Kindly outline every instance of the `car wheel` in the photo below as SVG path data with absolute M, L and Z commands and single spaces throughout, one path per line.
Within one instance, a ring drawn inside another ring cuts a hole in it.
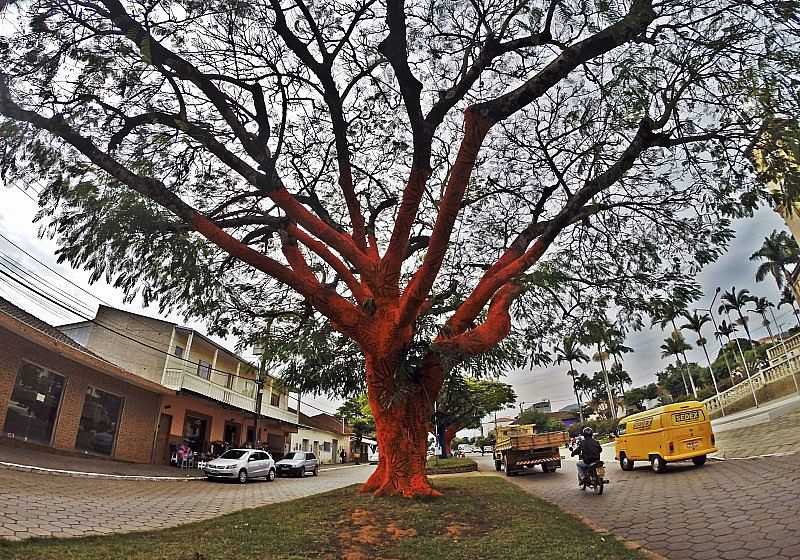
M 654 472 L 661 474 L 666 470 L 666 463 L 662 457 L 658 455 L 656 455 L 651 458 L 651 467 Z
M 634 461 L 630 460 L 626 455 L 622 454 L 620 458 L 620 466 L 623 471 L 632 471 L 634 468 Z
M 267 481 L 271 482 L 275 480 L 276 476 L 276 472 L 275 469 L 270 469 L 266 478 L 268 480 Z
M 247 482 L 248 478 L 247 472 L 245 469 L 241 469 L 238 474 L 238 479 L 239 483 L 244 484 Z
M 301 478 L 304 477 L 305 471 L 304 467 L 300 467 L 295 473 L 295 477 Z
M 315 466 L 312 472 L 313 477 L 314 476 L 318 476 L 319 472 L 319 467 L 317 466 Z
M 693 458 L 692 461 L 696 466 L 703 466 L 706 462 L 707 457 L 708 456 L 704 455 L 702 456 Z

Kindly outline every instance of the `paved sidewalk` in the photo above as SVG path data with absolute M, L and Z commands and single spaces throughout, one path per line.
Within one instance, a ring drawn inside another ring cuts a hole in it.
M 749 457 L 779 453 L 800 453 L 800 411 L 796 411 L 773 420 L 754 425 L 715 433 L 717 445 L 720 450 L 715 456 L 727 459 Z
M 80 476 L 94 473 L 116 477 L 141 477 L 173 479 L 178 478 L 193 479 L 204 476 L 202 472 L 195 468 L 181 469 L 167 465 L 137 464 L 104 459 L 91 456 L 69 455 L 57 453 L 44 449 L 9 444 L 0 439 L 0 469 L 23 470 L 36 471 L 40 469 L 51 471 L 63 471 L 48 473 L 53 475 Z M 350 464 L 321 465 L 321 469 L 327 469 L 354 466 Z
M 0 538 L 19 540 L 34 537 L 74 537 L 165 528 L 206 519 L 241 510 L 313 495 L 365 481 L 374 470 L 373 466 L 322 469 L 318 477 L 307 476 L 303 479 L 278 479 L 274 482 L 252 481 L 245 485 L 225 482 L 124 481 L 82 478 L 69 478 L 0 469 Z

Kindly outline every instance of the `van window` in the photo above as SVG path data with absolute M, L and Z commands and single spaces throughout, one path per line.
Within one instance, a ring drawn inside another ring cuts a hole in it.
M 617 428 L 617 435 L 624 435 L 626 431 L 626 424 L 624 423 L 620 423 Z
M 705 421 L 705 415 L 702 409 L 693 409 L 689 410 L 684 410 L 673 412 L 670 414 L 672 425 L 678 425 L 691 424 Z

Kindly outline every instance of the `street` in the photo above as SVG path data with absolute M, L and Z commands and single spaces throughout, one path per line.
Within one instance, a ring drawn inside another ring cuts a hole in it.
M 210 518 L 236 511 L 308 496 L 365 481 L 375 467 L 365 465 L 323 469 L 318 477 L 306 476 L 304 480 L 279 478 L 272 482 L 252 481 L 245 485 L 229 482 L 187 481 L 120 481 L 46 475 L 0 469 L 0 499 L 4 505 L 0 515 L 0 538 L 15 540 L 37 537 L 72 537 L 165 528 Z
M 674 560 L 747 559 L 765 558 L 790 560 L 800 558 L 800 472 L 797 468 L 798 455 L 748 460 L 710 461 L 701 469 L 690 463 L 672 464 L 665 474 L 655 474 L 646 463 L 638 464 L 633 472 L 623 472 L 613 458 L 613 445 L 603 447 L 609 482 L 602 497 L 582 492 L 577 487 L 575 462 L 565 448 L 561 454 L 567 456 L 562 468 L 554 474 L 544 474 L 538 469 L 533 473 L 507 478 L 510 482 L 571 512 L 587 518 L 597 525 L 623 538 L 641 543 L 646 548 Z M 490 456 L 477 457 L 481 470 L 495 470 Z

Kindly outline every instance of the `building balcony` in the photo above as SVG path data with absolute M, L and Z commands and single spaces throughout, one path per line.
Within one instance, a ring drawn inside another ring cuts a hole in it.
M 800 355 L 800 332 L 782 341 L 778 341 L 771 346 L 767 351 L 768 358 L 771 365 L 775 365 L 793 357 Z
M 255 394 L 255 382 L 251 380 L 238 378 L 231 375 L 226 376 L 215 371 L 215 376 L 228 377 L 225 385 L 215 382 L 200 375 L 196 367 L 181 360 L 170 360 L 164 373 L 161 385 L 177 391 L 184 390 L 193 392 L 222 403 L 250 412 L 254 412 L 256 403 Z M 297 424 L 297 414 L 269 404 L 269 395 L 267 394 L 262 398 L 261 409 L 261 416 L 290 423 Z

